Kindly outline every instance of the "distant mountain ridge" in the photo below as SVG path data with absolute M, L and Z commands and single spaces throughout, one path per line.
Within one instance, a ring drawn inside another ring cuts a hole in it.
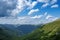
M 17 33 L 14 35 L 18 35 L 19 36 L 20 35 L 21 36 L 29 33 L 33 31 L 39 27 L 41 25 L 37 26 L 39 25 L 16 25 L 4 24 L 5 25 L 1 24 L 0 23 L 0 28 L 1 28 L 8 31 L 10 35 L 11 34 L 14 33 L 12 34 Z
M 24 33 L 22 34 L 27 34 L 38 28 L 40 25 L 39 26 L 37 25 L 21 25 L 17 27 L 17 29 L 22 31 Z

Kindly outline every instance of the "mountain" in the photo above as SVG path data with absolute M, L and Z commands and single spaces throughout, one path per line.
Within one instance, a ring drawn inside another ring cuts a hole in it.
M 0 40 L 60 40 L 60 19 L 57 20 L 46 24 L 45 24 L 41 26 L 40 24 L 40 27 L 39 27 L 33 31 L 32 31 L 28 34 L 21 36 L 17 36 L 15 33 L 17 32 L 9 32 L 9 30 L 11 30 L 10 28 L 7 32 L 7 30 L 2 27 L 0 27 Z M 17 28 L 19 28 L 18 30 L 20 30 L 20 27 L 21 26 L 22 29 L 25 29 L 23 31 L 25 30 L 26 32 L 26 29 L 23 28 L 26 27 L 24 26 L 29 27 L 28 25 L 23 26 L 24 25 L 19 25 Z M 13 33 L 13 35 L 8 34 L 10 33 Z M 31 24 L 30 26 L 32 27 Z
M 0 28 L 0 40 L 20 40 L 20 37 L 14 34 L 16 34 L 16 32 L 14 32 L 14 33 L 13 32 L 10 32 L 12 35 L 9 34 L 9 30 L 5 30 L 6 29 Z M 13 34 L 12 33 L 13 33 Z
M 8 40 L 9 37 L 12 37 L 10 36 L 5 32 L 7 31 L 4 31 L 1 27 L 0 29 L 0 40 L 4 40 L 2 39 L 6 40 L 7 39 Z
M 7 29 L 4 29 L 4 26 L 0 26 L 0 40 L 60 40 L 60 19 L 57 20 L 43 25 L 41 26 L 41 25 L 40 26 L 39 25 L 37 26 L 36 24 L 35 26 L 33 25 L 33 26 L 30 25 L 20 25 L 18 26 L 16 25 L 17 27 L 13 27 L 14 26 L 10 27 L 10 30 L 8 26 L 6 26 L 7 27 Z M 25 33 L 26 35 L 23 35 L 23 36 L 18 36 L 16 35 L 17 32 L 16 32 L 15 28 L 19 30 L 22 30 L 23 32 L 25 31 L 30 34 L 27 34 Z M 33 29 L 30 30 L 29 28 L 31 26 Z M 36 26 L 37 29 L 33 28 L 33 26 L 35 27 Z M 8 33 L 12 33 L 13 35 L 10 34 Z M 9 32 L 9 29 L 11 32 Z M 12 30 L 15 30 L 15 31 L 12 31 Z M 32 32 L 31 30 L 33 30 Z M 13 27 L 13 29 L 12 28 Z M 26 28 L 25 27 L 26 27 Z M 25 28 L 25 29 L 24 28 Z M 12 30 L 11 29 L 12 29 Z M 34 30 L 33 30 L 34 29 Z M 28 31 L 29 30 L 29 31 Z
M 29 33 L 33 31 L 34 30 L 40 26 L 38 25 L 17 25 L 19 24 L 15 25 L 5 24 L 0 24 L 0 28 L 1 28 L 8 31 L 9 34 L 12 35 L 15 33 L 15 35 L 21 36 Z
M 31 32 L 41 26 L 39 25 L 20 25 L 16 28 L 21 31 L 22 31 L 23 34 L 27 34 Z
M 0 40 L 20 40 L 22 38 L 19 38 L 25 34 L 26 34 L 26 35 L 34 30 L 40 26 L 38 25 L 34 25 L 36 26 L 32 25 L 17 25 L 19 26 L 15 25 L 9 25 L 11 24 L 7 25 L 9 24 L 3 24 L 5 25 L 0 24 Z M 23 34 L 22 34 L 23 31 L 25 33 Z M 22 32 L 21 32 L 21 31 L 22 31 Z
M 4 25 L 0 24 L 0 28 L 1 28 L 5 31 L 10 35 L 16 35 L 20 34 L 21 36 L 21 31 L 19 34 L 19 32 L 13 25 L 9 25 L 5 24 Z
M 21 37 L 21 40 L 60 40 L 60 19 L 59 18 L 58 20 L 45 24 L 41 27 L 37 29 L 29 34 L 25 36 Z

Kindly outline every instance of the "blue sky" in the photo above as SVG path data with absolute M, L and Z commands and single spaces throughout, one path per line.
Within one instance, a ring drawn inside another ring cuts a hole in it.
M 44 14 L 44 12 L 48 12 L 48 14 L 50 14 L 56 17 L 60 17 L 60 4 L 59 6 L 60 2 L 59 0 L 57 0 L 57 2 L 52 5 L 53 4 L 49 4 L 48 6 L 41 8 L 42 5 L 46 3 L 44 3 L 38 2 L 32 9 L 39 9 L 39 11 L 32 14 L 31 15 L 31 16 L 36 15 Z M 17 15 L 22 16 L 29 14 L 28 13 L 31 9 L 29 9 L 25 8 L 20 14 Z M 50 7 L 54 5 L 58 5 L 58 7 L 54 7 L 52 8 Z M 37 0 L 32 0 L 32 2 L 36 1 Z M 24 13 L 24 14 L 23 15 L 23 13 Z
M 47 23 L 55 20 L 59 18 L 60 18 L 60 0 L 0 0 L 0 21 L 1 19 L 0 24 L 34 24 Z M 13 21 L 12 22 L 12 20 L 13 20 Z

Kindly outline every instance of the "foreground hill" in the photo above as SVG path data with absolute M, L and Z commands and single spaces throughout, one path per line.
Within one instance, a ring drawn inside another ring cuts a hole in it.
M 10 35 L 7 30 L 0 28 L 0 40 L 15 40 L 20 39 L 15 35 Z
M 21 38 L 21 40 L 60 40 L 60 19 L 58 20 L 57 20 L 53 22 L 43 25 L 42 27 L 37 29 L 30 34 Z

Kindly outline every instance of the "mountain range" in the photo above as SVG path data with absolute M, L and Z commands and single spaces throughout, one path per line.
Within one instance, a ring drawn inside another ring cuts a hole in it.
M 0 26 L 0 40 L 60 40 L 60 19 L 58 19 L 58 20 L 45 24 L 41 26 L 41 25 L 34 25 L 32 26 L 32 25 L 19 25 L 19 26 L 15 25 L 16 27 L 10 25 L 9 26 L 11 26 L 10 28 L 8 26 L 2 25 Z M 16 35 L 17 34 L 17 31 L 20 34 Z M 22 35 L 22 36 L 18 36 L 18 35 Z M 23 32 L 24 34 L 21 34 Z M 27 27 L 25 28 L 25 27 Z M 23 31 L 21 32 L 21 31 Z M 7 27 L 7 28 L 6 27 Z M 31 28 L 30 28 L 31 27 Z M 24 34 L 25 34 L 25 35 Z
M 31 32 L 40 26 L 34 25 L 16 25 L 4 24 L 0 24 L 0 28 L 1 28 L 9 32 L 9 34 L 12 34 L 12 36 L 15 32 L 16 34 L 14 35 L 20 36 L 27 34 Z

